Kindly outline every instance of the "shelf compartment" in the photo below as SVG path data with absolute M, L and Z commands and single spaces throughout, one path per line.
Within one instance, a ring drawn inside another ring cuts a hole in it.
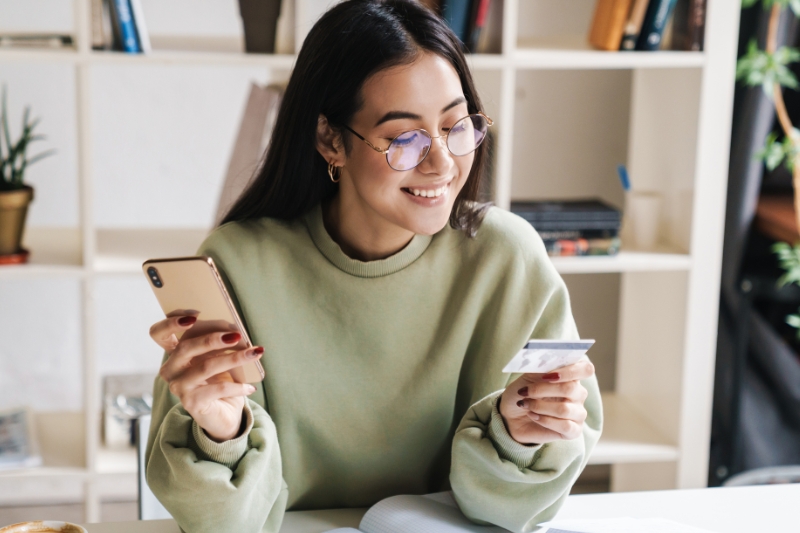
M 23 247 L 30 251 L 29 263 L 21 265 L 6 265 L 0 266 L 0 279 L 7 278 L 21 278 L 43 276 L 81 276 L 85 273 L 82 264 L 82 250 L 80 228 L 28 227 L 25 232 L 23 239 Z
M 94 265 L 96 271 L 102 273 L 140 273 L 143 261 L 154 258 L 195 256 L 198 248 L 208 233 L 208 229 L 99 229 L 97 233 L 97 255 Z
M 659 51 L 655 52 L 626 52 L 602 51 L 594 49 L 586 42 L 585 36 L 572 36 L 568 35 L 521 39 L 513 56 L 514 63 L 518 68 L 527 69 L 630 69 L 653 68 L 702 68 L 705 64 L 705 55 L 701 52 Z
M 691 267 L 691 255 L 671 251 L 663 247 L 660 251 L 648 252 L 622 250 L 614 256 L 551 257 L 551 260 L 559 273 L 566 274 L 619 273 L 626 272 L 673 271 L 688 271 Z
M 89 476 L 85 463 L 84 415 L 79 412 L 35 412 L 34 419 L 44 466 L 0 471 L 0 506 L 21 505 L 50 502 L 75 502 L 83 500 L 84 485 Z
M 614 393 L 603 393 L 604 427 L 603 433 L 589 460 L 589 464 L 653 463 L 657 462 L 678 461 L 679 452 L 676 446 L 670 443 L 641 415 L 623 398 Z

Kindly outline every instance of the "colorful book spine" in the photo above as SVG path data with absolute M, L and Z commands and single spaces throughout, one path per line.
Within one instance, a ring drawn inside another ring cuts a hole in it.
M 703 51 L 705 22 L 706 0 L 678 0 L 674 10 L 673 21 L 673 36 L 671 49 L 675 50 L 690 51 Z
M 442 14 L 444 19 L 462 43 L 466 42 L 470 11 L 470 0 L 444 0 L 442 8 Z
M 141 0 L 130 0 L 132 14 L 141 51 L 144 53 L 150 53 L 152 50 L 149 34 L 147 28 L 142 5 Z
M 477 53 L 481 34 L 484 30 L 488 16 L 491 0 L 473 0 L 473 11 L 471 23 L 468 32 L 468 38 L 466 42 L 468 50 L 472 53 Z
M 664 30 L 668 22 L 677 0 L 651 0 L 649 4 L 648 8 L 637 43 L 636 50 L 651 51 L 659 50 Z
M 608 239 L 570 239 L 548 240 L 544 241 L 545 248 L 549 256 L 553 257 L 576 256 L 612 256 L 617 254 L 621 245 L 619 237 Z
M 624 29 L 629 16 L 632 0 L 598 0 L 596 5 L 590 30 L 589 39 L 590 44 L 596 48 L 603 50 L 613 51 L 620 50 Z
M 631 11 L 624 29 L 620 50 L 629 51 L 635 50 L 636 45 L 650 0 L 634 0 Z
M 138 38 L 129 0 L 112 0 L 112 6 L 116 13 L 116 23 L 117 21 L 123 51 L 130 53 L 135 53 L 142 52 Z

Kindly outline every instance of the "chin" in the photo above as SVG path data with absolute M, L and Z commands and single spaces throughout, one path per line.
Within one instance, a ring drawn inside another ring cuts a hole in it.
M 448 225 L 450 217 L 450 213 L 449 209 L 444 217 L 439 217 L 435 220 L 425 221 L 416 220 L 407 228 L 413 232 L 413 233 L 421 235 L 434 235 L 443 229 Z

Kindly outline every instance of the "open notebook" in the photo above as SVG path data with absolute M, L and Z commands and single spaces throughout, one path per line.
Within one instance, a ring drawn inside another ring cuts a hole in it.
M 368 510 L 359 525 L 359 529 L 347 528 L 337 528 L 326 533 L 508 533 L 508 530 L 494 526 L 480 526 L 468 520 L 462 513 L 454 500 L 451 492 L 442 492 L 423 496 L 405 495 L 393 496 L 380 501 Z

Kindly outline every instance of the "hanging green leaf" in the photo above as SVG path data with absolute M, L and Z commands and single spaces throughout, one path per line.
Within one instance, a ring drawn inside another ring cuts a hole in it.
M 780 277 L 777 282 L 778 286 L 781 287 L 791 283 L 795 283 L 800 285 L 800 244 L 791 245 L 781 242 L 773 245 L 772 250 L 777 256 L 780 267 L 785 270 L 785 274 Z
M 736 78 L 743 81 L 748 86 L 761 86 L 765 93 L 772 99 L 775 85 L 796 89 L 799 85 L 796 77 L 787 65 L 800 59 L 800 50 L 794 48 L 782 47 L 772 54 L 759 49 L 755 40 L 750 40 L 747 53 L 737 62 L 736 73 Z

